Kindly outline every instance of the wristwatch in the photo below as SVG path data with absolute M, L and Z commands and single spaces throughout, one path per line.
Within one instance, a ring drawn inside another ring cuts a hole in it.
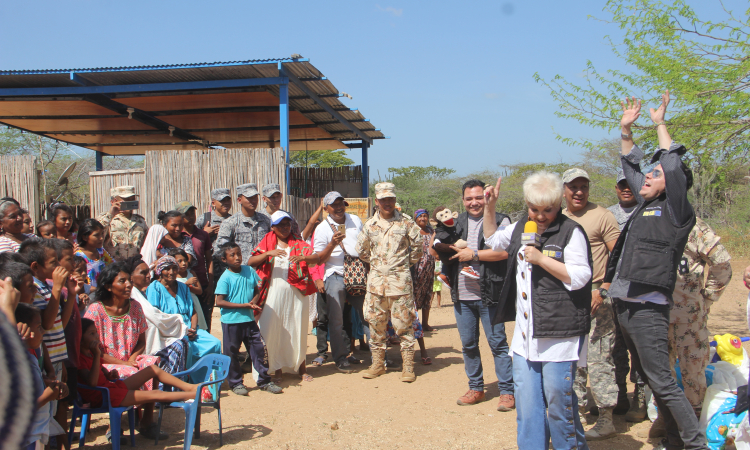
M 608 290 L 603 288 L 599 288 L 598 290 L 602 299 L 604 300 L 608 298 L 609 298 Z
M 477 262 L 479 261 L 478 250 L 473 250 L 474 253 L 472 259 L 473 262 Z
M 632 131 L 630 134 L 625 134 L 621 133 L 621 138 L 624 139 L 632 139 L 633 135 Z

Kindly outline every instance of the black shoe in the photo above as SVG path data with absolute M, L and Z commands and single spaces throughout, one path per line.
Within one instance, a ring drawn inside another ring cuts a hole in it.
M 627 389 L 618 391 L 618 396 L 617 403 L 613 411 L 613 414 L 618 415 L 625 415 L 629 411 L 630 407 L 630 403 L 627 394 Z

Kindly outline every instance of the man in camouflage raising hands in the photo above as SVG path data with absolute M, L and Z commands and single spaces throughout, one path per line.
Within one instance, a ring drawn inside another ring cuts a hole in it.
M 415 340 L 412 325 L 416 315 L 410 266 L 420 260 L 423 250 L 420 228 L 409 217 L 396 210 L 396 197 L 393 184 L 388 182 L 375 185 L 377 204 L 379 208 L 375 215 L 366 221 L 359 235 L 356 250 L 363 261 L 371 264 L 367 282 L 367 291 L 364 302 L 365 318 L 369 324 L 371 335 L 370 345 L 372 354 L 372 366 L 362 374 L 364 378 L 375 378 L 385 373 L 386 331 L 389 318 L 396 333 L 401 338 L 401 350 L 403 361 L 402 382 L 415 382 L 414 365 L 414 344 Z
M 699 418 L 707 386 L 705 372 L 710 356 L 710 339 L 707 327 L 707 320 L 711 305 L 719 299 L 732 277 L 732 271 L 729 254 L 709 225 L 697 217 L 696 223 L 689 235 L 677 272 L 677 281 L 673 295 L 674 303 L 670 312 L 670 322 L 668 336 L 670 363 L 674 373 L 675 364 L 678 358 L 685 395 Z M 648 436 L 652 438 L 664 436 L 666 432 L 663 419 L 659 418 L 653 424 Z

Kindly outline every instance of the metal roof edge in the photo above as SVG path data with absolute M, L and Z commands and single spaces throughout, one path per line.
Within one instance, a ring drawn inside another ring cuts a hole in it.
M 305 62 L 309 62 L 308 58 L 273 58 L 269 59 L 262 59 L 239 61 L 204 63 L 175 64 L 167 65 L 133 66 L 111 67 L 88 68 L 68 69 L 41 69 L 0 71 L 0 75 L 32 75 L 49 74 L 86 73 L 117 72 L 157 70 L 192 68 L 201 68 L 222 67 L 250 65 L 280 63 Z

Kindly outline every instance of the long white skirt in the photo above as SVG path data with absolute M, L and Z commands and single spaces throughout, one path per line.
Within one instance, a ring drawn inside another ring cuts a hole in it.
M 298 289 L 292 286 L 283 278 L 273 276 L 269 288 L 268 296 L 258 321 L 259 329 L 267 347 L 270 376 L 277 370 L 291 371 L 296 373 L 306 357 L 308 327 L 309 323 L 309 302 L 307 297 Z M 254 377 L 257 381 L 257 374 L 253 373 Z

